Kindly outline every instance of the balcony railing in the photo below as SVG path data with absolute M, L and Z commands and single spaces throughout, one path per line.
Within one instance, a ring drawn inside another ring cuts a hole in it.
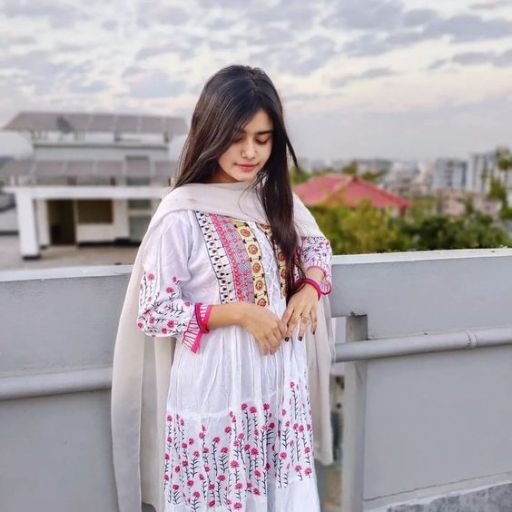
M 324 510 L 349 512 L 376 511 L 443 510 L 447 502 L 454 510 L 509 510 L 512 500 L 512 249 L 481 249 L 335 256 L 333 262 L 334 289 L 331 298 L 332 313 L 336 319 L 337 361 L 332 368 L 333 418 L 338 459 L 331 467 L 317 466 Z M 113 344 L 131 266 L 93 266 L 0 273 L 0 511 L 69 510 L 117 511 L 110 444 L 110 391 Z

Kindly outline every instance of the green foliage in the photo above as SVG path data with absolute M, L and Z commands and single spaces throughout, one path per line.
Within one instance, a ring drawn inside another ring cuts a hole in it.
M 369 200 L 363 200 L 357 208 L 351 209 L 342 204 L 338 206 L 314 206 L 311 210 L 323 232 L 331 242 L 334 254 L 354 254 L 376 252 L 473 248 L 512 247 L 512 240 L 507 233 L 498 226 L 494 226 L 492 216 L 473 210 L 471 202 L 466 204 L 467 214 L 462 218 L 458 218 L 432 213 L 435 202 L 434 196 L 415 201 L 404 217 L 396 217 L 388 210 L 373 207 Z

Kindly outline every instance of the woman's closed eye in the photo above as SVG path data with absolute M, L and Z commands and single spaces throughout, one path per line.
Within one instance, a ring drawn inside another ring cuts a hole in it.
M 261 145 L 265 145 L 266 144 L 270 141 L 271 137 L 266 138 L 268 139 L 262 140 L 256 140 L 256 143 Z M 238 138 L 233 140 L 233 143 L 237 143 L 242 141 L 244 139 Z

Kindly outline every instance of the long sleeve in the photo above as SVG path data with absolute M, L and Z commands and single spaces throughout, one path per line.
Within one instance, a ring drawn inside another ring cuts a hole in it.
M 301 236 L 301 245 L 300 250 L 305 272 L 310 268 L 317 267 L 323 270 L 324 275 L 320 283 L 320 287 L 323 293 L 327 294 L 332 291 L 332 273 L 331 268 L 332 252 L 332 248 L 328 239 L 323 236 Z
M 166 219 L 150 233 L 142 260 L 143 272 L 140 285 L 137 327 L 148 335 L 155 337 L 174 336 L 192 351 L 198 352 L 203 334 L 198 317 L 198 314 L 206 324 L 212 306 L 193 302 L 183 294 L 183 285 L 191 278 L 187 264 L 192 245 L 190 225 L 188 225 L 186 211 L 179 210 L 168 215 Z

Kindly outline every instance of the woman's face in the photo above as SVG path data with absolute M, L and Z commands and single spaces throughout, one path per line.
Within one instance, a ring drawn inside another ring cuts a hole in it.
M 235 135 L 234 140 L 228 149 L 222 154 L 218 160 L 219 167 L 212 179 L 213 182 L 221 182 L 226 183 L 230 182 L 251 181 L 255 178 L 257 173 L 263 168 L 271 154 L 272 146 L 272 137 L 273 125 L 272 121 L 268 115 L 264 110 L 260 109 L 243 128 L 243 131 Z

